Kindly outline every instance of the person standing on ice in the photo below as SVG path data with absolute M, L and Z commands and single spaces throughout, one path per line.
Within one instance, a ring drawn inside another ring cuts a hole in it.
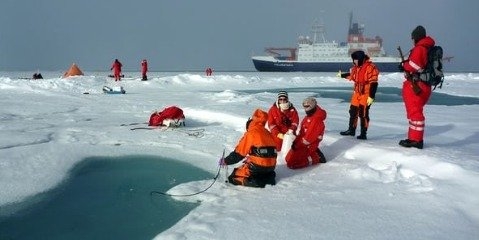
M 362 50 L 352 52 L 351 57 L 353 60 L 353 66 L 349 73 L 338 73 L 339 76 L 354 82 L 354 88 L 350 103 L 349 116 L 349 126 L 347 130 L 339 133 L 342 135 L 346 135 L 355 136 L 358 118 L 359 118 L 361 130 L 360 134 L 357 139 L 367 140 L 367 128 L 368 130 L 370 120 L 369 113 L 370 108 L 375 98 L 375 94 L 378 86 L 378 78 L 379 72 L 375 65 L 370 61 L 368 56 Z
M 251 117 L 246 123 L 246 131 L 233 151 L 226 157 L 221 162 L 222 165 L 231 165 L 243 160 L 243 165 L 234 169 L 228 179 L 229 182 L 235 185 L 240 185 L 252 187 L 259 187 L 263 188 L 266 184 L 275 185 L 276 181 L 275 180 L 276 175 L 275 170 L 277 153 L 275 147 L 275 143 L 270 133 L 265 127 L 267 121 L 268 115 L 266 112 L 260 109 L 256 109 Z
M 117 59 L 116 58 L 112 65 L 111 70 L 113 71 L 113 75 L 115 79 L 115 81 L 120 81 L 121 79 L 122 66 L 121 62 Z
M 147 74 L 148 68 L 148 64 L 146 59 L 143 59 L 141 62 L 141 69 L 142 79 L 143 81 L 147 80 Z
M 207 67 L 205 70 L 206 76 L 212 76 L 212 73 L 213 71 L 211 67 Z
M 287 154 L 285 158 L 288 168 L 295 169 L 307 167 L 310 163 L 313 165 L 321 163 L 326 163 L 326 159 L 319 147 L 320 142 L 322 141 L 325 129 L 325 125 L 324 122 L 327 115 L 326 111 L 319 106 L 315 98 L 311 97 L 308 97 L 302 102 L 306 115 L 301 122 L 300 129 L 298 135 L 294 141 L 290 151 Z
M 423 143 L 425 124 L 425 118 L 423 110 L 428 101 L 432 91 L 431 86 L 424 82 L 420 81 L 419 74 L 426 66 L 428 58 L 428 50 L 436 44 L 432 37 L 426 35 L 426 29 L 422 26 L 418 25 L 411 33 L 411 38 L 414 43 L 414 46 L 411 50 L 408 59 L 399 65 L 399 70 L 405 72 L 405 79 L 403 83 L 402 92 L 403 101 L 406 109 L 407 118 L 409 122 L 408 134 L 408 138 L 400 141 L 398 145 L 405 147 L 414 147 L 419 149 L 423 149 Z
M 278 152 L 281 151 L 283 140 L 285 134 L 295 134 L 298 127 L 299 122 L 299 118 L 297 110 L 289 100 L 288 97 L 288 93 L 285 91 L 279 91 L 276 102 L 271 106 L 268 112 L 268 126 L 271 133 L 276 144 L 276 149 Z

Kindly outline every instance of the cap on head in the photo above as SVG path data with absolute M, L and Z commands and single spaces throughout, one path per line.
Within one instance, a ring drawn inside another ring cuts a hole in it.
M 426 30 L 423 26 L 419 25 L 412 31 L 411 36 L 411 38 L 416 42 L 426 37 Z
M 361 66 L 364 62 L 365 58 L 366 60 L 366 55 L 364 51 L 360 50 L 356 51 L 351 54 L 351 58 L 354 60 L 358 60 L 358 65 Z
M 285 91 L 279 91 L 277 97 L 278 99 L 282 97 L 287 98 L 288 98 L 288 93 Z
M 313 97 L 308 97 L 304 99 L 302 104 L 304 109 L 306 112 L 311 110 L 315 108 L 317 104 L 317 102 L 315 98 Z

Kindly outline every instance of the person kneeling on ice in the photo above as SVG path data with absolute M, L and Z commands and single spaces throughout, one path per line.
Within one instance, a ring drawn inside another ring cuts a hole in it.
M 253 114 L 253 115 L 246 123 L 246 131 L 235 148 L 228 156 L 223 159 L 223 164 L 229 165 L 237 163 L 244 159 L 243 165 L 234 169 L 232 173 L 228 178 L 229 182 L 235 185 L 240 185 L 252 187 L 259 187 L 263 188 L 266 184 L 275 185 L 276 181 L 275 180 L 276 175 L 275 171 L 277 154 L 275 146 L 276 145 L 270 133 L 265 127 L 269 115 L 264 111 L 260 109 L 256 109 Z
M 303 107 L 305 111 L 306 115 L 301 123 L 299 133 L 292 145 L 291 149 L 286 156 L 287 167 L 293 169 L 303 168 L 309 166 L 309 161 L 312 164 L 327 163 L 324 155 L 319 148 L 319 143 L 322 141 L 325 128 L 324 122 L 327 115 L 326 111 L 319 106 L 315 98 L 311 97 L 307 97 L 303 102 Z
M 181 125 L 185 126 L 185 116 L 182 109 L 176 106 L 170 106 L 165 108 L 161 111 L 157 111 L 153 112 L 150 116 L 149 122 L 148 126 L 157 126 L 176 127 L 180 127 Z
M 297 110 L 289 100 L 288 97 L 288 93 L 285 91 L 279 91 L 276 102 L 272 105 L 268 112 L 268 126 L 275 142 L 277 151 L 281 151 L 285 134 L 295 134 L 296 131 L 299 124 L 299 116 Z

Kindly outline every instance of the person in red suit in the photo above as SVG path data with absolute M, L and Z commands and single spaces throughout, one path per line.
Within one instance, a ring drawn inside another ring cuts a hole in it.
M 268 127 L 271 133 L 276 144 L 276 149 L 278 152 L 281 151 L 284 135 L 285 134 L 295 134 L 299 124 L 299 118 L 297 110 L 289 100 L 288 97 L 288 93 L 285 91 L 279 91 L 277 96 L 277 100 L 270 108 L 268 112 Z
M 122 66 L 121 61 L 120 63 L 118 59 L 115 59 L 115 60 L 112 65 L 111 70 L 113 71 L 113 75 L 115 79 L 115 81 L 120 81 L 121 79 L 121 75 L 122 69 L 121 71 Z
M 206 76 L 212 76 L 212 73 L 213 71 L 211 67 L 207 67 L 205 70 Z
M 319 147 L 320 142 L 322 141 L 325 129 L 325 125 L 324 122 L 327 115 L 326 111 L 319 106 L 315 98 L 311 97 L 307 97 L 303 102 L 303 107 L 305 111 L 306 115 L 301 122 L 300 129 L 298 135 L 294 141 L 290 151 L 288 153 L 285 158 L 288 168 L 295 169 L 307 167 L 310 163 L 313 165 L 321 163 L 326 163 L 326 159 Z
M 148 64 L 146 59 L 143 59 L 141 62 L 141 69 L 142 79 L 143 81 L 147 80 L 147 74 L 148 68 Z
M 399 65 L 399 69 L 405 72 L 405 79 L 403 83 L 402 92 L 403 101 L 406 109 L 407 118 L 409 123 L 408 134 L 408 138 L 400 141 L 398 145 L 405 147 L 412 147 L 422 149 L 424 144 L 423 140 L 424 136 L 425 123 L 424 108 L 430 97 L 432 91 L 431 86 L 425 82 L 420 80 L 419 74 L 426 66 L 428 58 L 427 56 L 429 48 L 433 47 L 435 43 L 434 39 L 426 35 L 426 29 L 422 26 L 419 25 L 412 31 L 411 36 L 415 46 L 411 49 L 408 59 L 403 62 Z

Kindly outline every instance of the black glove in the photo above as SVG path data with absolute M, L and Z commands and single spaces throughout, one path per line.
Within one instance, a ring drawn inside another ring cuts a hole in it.
M 348 72 L 346 73 L 341 73 L 340 77 L 341 75 L 341 78 L 346 78 L 350 76 L 350 73 Z
M 292 123 L 290 119 L 286 117 L 283 117 L 282 121 L 285 126 L 290 127 Z
M 399 73 L 400 72 L 404 72 L 405 70 L 401 62 L 398 66 Z

